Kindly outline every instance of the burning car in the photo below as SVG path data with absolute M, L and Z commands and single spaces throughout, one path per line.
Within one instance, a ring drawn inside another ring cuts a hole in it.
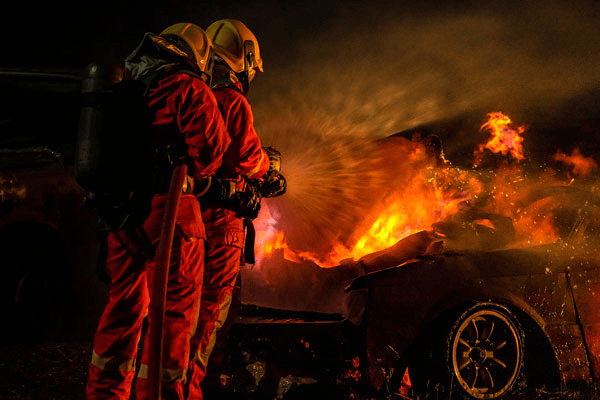
M 511 170 L 476 179 L 486 188 L 427 229 L 411 235 L 389 248 L 363 257 L 357 262 L 369 273 L 354 280 L 347 288 L 348 294 L 365 298 L 363 322 L 366 332 L 366 356 L 370 383 L 374 388 L 397 387 L 407 367 L 414 392 L 422 399 L 436 398 L 499 399 L 521 394 L 530 398 L 542 393 L 568 393 L 574 390 L 587 394 L 599 379 L 600 357 L 600 259 L 597 252 L 600 229 L 600 197 L 590 181 L 564 183 L 525 176 L 521 170 Z
M 597 162 L 574 148 L 570 154 L 554 149 L 552 161 L 537 162 L 523 147 L 525 127 L 515 126 L 505 114 L 494 112 L 479 129 L 490 132 L 490 139 L 469 154 L 463 153 L 461 168 L 447 162 L 440 142 L 433 135 L 417 137 L 397 134 L 379 141 L 380 147 L 368 148 L 366 160 L 355 165 L 380 166 L 381 175 L 370 178 L 379 184 L 352 196 L 351 185 L 336 198 L 350 197 L 340 216 L 331 210 L 319 240 L 329 235 L 335 239 L 326 251 L 309 251 L 287 226 L 287 209 L 274 203 L 272 239 L 261 246 L 265 254 L 277 248 L 274 268 L 265 262 L 256 273 L 276 282 L 292 282 L 291 277 L 312 283 L 301 287 L 302 299 L 320 298 L 320 310 L 336 311 L 335 306 L 325 310 L 326 295 L 344 282 L 349 283 L 343 312 L 349 320 L 364 328 L 366 338 L 365 371 L 373 388 L 395 393 L 407 368 L 414 393 L 420 398 L 468 398 L 473 399 L 528 398 L 590 392 L 599 378 L 598 307 L 600 284 L 597 253 L 600 204 L 597 181 L 592 172 L 597 170 Z M 255 293 L 265 293 L 270 287 L 267 281 Z M 303 278 L 298 271 L 313 270 L 309 278 Z M 341 304 L 340 297 L 333 295 L 330 304 Z M 344 225 L 348 214 L 358 219 Z M 282 284 L 288 294 L 294 284 Z M 360 176 L 361 171 L 353 171 L 346 176 Z

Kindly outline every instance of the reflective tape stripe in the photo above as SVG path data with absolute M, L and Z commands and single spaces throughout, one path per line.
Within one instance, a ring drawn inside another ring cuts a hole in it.
M 265 155 L 265 151 L 262 149 L 261 148 L 260 156 L 260 160 L 252 170 L 246 174 L 246 176 L 251 177 L 259 171 L 262 163 L 264 159 Z
M 162 376 L 162 381 L 167 382 L 181 381 L 184 380 L 185 374 L 183 369 L 170 369 L 164 368 L 161 370 Z M 148 379 L 148 364 L 141 364 L 138 374 L 138 378 Z
M 182 192 L 182 194 L 189 194 L 193 193 L 194 189 L 194 180 L 192 176 L 186 175 L 185 179 L 183 183 Z
M 134 371 L 135 371 L 135 359 L 128 359 L 121 361 L 116 357 L 103 357 L 98 355 L 94 350 L 92 354 L 91 364 L 98 368 L 102 370 Z
M 205 367 L 208 365 L 208 361 L 213 349 L 216 342 L 217 333 L 224 324 L 227 317 L 228 312 L 232 302 L 232 295 L 228 294 L 220 305 L 220 309 L 218 317 L 215 322 L 214 327 L 210 335 L 208 343 L 206 348 L 202 352 L 202 349 L 198 349 L 194 357 L 194 361 L 199 363 Z

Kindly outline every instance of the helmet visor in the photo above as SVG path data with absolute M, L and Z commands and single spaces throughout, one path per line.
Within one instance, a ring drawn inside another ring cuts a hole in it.
M 258 63 L 256 59 L 255 46 L 254 42 L 251 40 L 246 40 L 244 43 L 244 53 L 245 57 L 244 61 L 245 65 L 244 64 L 244 69 L 248 71 L 253 70 L 259 67 Z

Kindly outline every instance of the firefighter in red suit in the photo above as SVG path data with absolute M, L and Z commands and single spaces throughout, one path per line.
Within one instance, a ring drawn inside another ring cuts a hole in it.
M 215 67 L 211 86 L 221 109 L 232 142 L 223 157 L 223 163 L 216 176 L 227 181 L 241 190 L 249 179 L 262 178 L 270 169 L 269 154 L 261 146 L 261 142 L 254 128 L 252 110 L 246 98 L 249 84 L 257 72 L 263 72 L 258 43 L 254 34 L 239 20 L 225 19 L 214 22 L 205 30 L 213 42 L 215 53 Z M 207 236 L 206 262 L 198 328 L 192 340 L 192 358 L 190 366 L 189 399 L 202 399 L 201 383 L 206 375 L 208 360 L 215 344 L 217 334 L 225 322 L 232 302 L 232 294 L 240 269 L 245 239 L 243 219 L 236 212 L 217 202 L 200 198 L 203 205 L 202 217 L 206 226 Z
M 132 78 L 149 83 L 147 97 L 155 133 L 170 144 L 183 146 L 190 172 L 187 185 L 181 198 L 172 250 L 167 287 L 163 341 L 162 380 L 162 399 L 184 399 L 184 386 L 190 355 L 190 339 L 196 325 L 204 264 L 204 243 L 206 236 L 199 203 L 192 189 L 193 183 L 215 174 L 222 161 L 222 157 L 230 141 L 214 95 L 205 81 L 209 81 L 212 61 L 212 43 L 204 31 L 194 24 L 182 23 L 168 27 L 159 35 L 147 34 L 136 50 L 125 59 L 125 72 Z M 109 299 L 96 331 L 86 390 L 87 399 L 129 399 L 131 386 L 136 370 L 136 356 L 144 319 L 147 315 L 155 266 L 152 256 L 143 251 L 143 236 L 156 248 L 159 237 L 166 199 L 167 185 L 153 195 L 150 212 L 139 235 L 131 234 L 131 228 L 109 233 L 107 271 L 110 277 Z M 148 399 L 148 353 L 144 345 L 136 385 L 137 399 Z

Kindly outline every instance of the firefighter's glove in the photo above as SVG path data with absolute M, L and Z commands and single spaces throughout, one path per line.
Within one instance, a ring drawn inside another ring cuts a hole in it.
M 251 186 L 247 185 L 243 191 L 237 191 L 230 197 L 228 201 L 230 209 L 234 210 L 237 217 L 240 218 L 254 219 L 258 216 L 261 206 L 261 198 L 259 193 Z
M 284 176 L 279 173 L 275 177 L 268 179 L 262 179 L 257 182 L 258 191 L 263 198 L 268 198 L 277 197 L 282 195 L 286 192 L 287 186 L 287 182 Z
M 269 168 L 264 177 L 266 179 L 271 179 L 277 176 L 281 169 L 281 153 L 273 147 L 269 146 L 263 148 L 267 154 L 269 161 Z

